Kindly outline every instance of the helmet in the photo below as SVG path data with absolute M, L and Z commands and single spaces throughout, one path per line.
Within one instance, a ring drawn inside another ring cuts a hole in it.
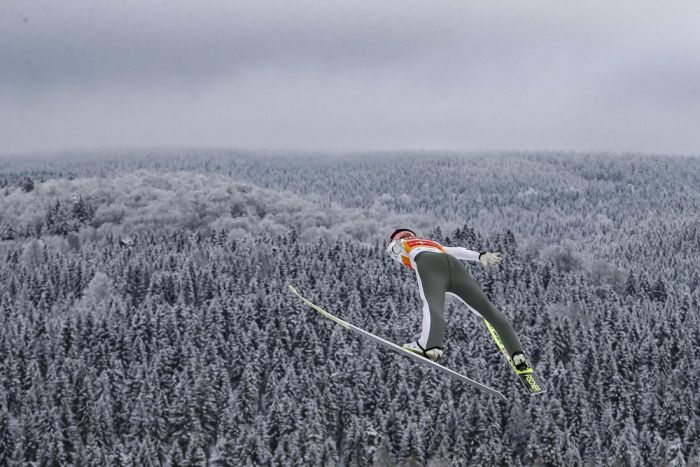
M 405 228 L 402 228 L 395 230 L 389 237 L 387 244 L 391 243 L 396 235 L 401 232 L 407 231 L 411 233 L 415 236 L 416 236 L 416 233 L 409 229 Z

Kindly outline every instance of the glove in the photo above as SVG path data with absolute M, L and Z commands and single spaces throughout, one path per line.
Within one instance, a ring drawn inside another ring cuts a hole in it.
M 501 263 L 502 259 L 499 252 L 482 252 L 479 257 L 479 261 L 486 267 L 493 267 L 497 266 Z

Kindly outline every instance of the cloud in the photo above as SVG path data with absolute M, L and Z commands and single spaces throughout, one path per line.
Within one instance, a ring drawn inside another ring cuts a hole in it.
M 700 107 L 698 99 L 700 36 L 692 20 L 700 16 L 700 4 L 693 2 L 559 2 L 551 1 L 474 3 L 448 0 L 438 3 L 413 0 L 377 2 L 247 1 L 156 2 L 72 0 L 60 3 L 11 1 L 0 19 L 0 69 L 0 152 L 115 146 L 181 144 L 268 148 L 340 150 L 391 149 L 563 149 L 662 152 L 697 152 L 699 138 L 687 122 L 697 118 Z

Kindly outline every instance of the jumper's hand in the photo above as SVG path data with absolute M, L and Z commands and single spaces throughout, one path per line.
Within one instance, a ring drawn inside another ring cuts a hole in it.
M 486 267 L 493 267 L 497 266 L 501 263 L 502 259 L 499 252 L 485 252 L 480 255 L 479 261 Z

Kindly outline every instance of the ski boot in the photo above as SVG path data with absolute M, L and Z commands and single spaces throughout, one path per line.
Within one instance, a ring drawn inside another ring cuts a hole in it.
M 435 347 L 428 350 L 423 349 L 417 341 L 404 344 L 402 347 L 407 350 L 422 356 L 434 362 L 436 362 L 442 356 L 443 352 L 442 348 Z
M 533 371 L 532 367 L 530 366 L 522 352 L 515 352 L 511 358 L 512 363 L 515 369 L 517 374 L 521 374 L 530 373 Z

